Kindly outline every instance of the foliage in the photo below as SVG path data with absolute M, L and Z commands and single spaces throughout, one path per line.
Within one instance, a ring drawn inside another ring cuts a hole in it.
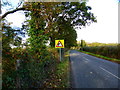
M 57 66 L 59 62 L 58 57 L 58 51 L 55 49 L 51 48 L 47 48 L 46 43 L 47 45 L 48 41 L 52 42 L 51 38 L 49 37 L 54 37 L 54 39 L 52 40 L 64 38 L 66 42 L 66 47 L 76 46 L 76 41 L 77 35 L 74 26 L 77 25 L 85 26 L 85 25 L 90 23 L 91 22 L 96 22 L 94 15 L 88 11 L 92 9 L 88 6 L 87 7 L 85 2 L 81 3 L 77 2 L 73 3 L 66 2 L 62 3 L 56 3 L 52 2 L 46 3 L 39 3 L 41 2 L 32 3 L 26 2 L 21 10 L 25 10 L 25 8 L 30 11 L 26 13 L 26 17 L 30 18 L 26 21 L 27 24 L 23 26 L 22 30 L 27 30 L 27 32 L 30 38 L 28 39 L 29 43 L 26 48 L 22 48 L 21 45 L 21 40 L 22 40 L 19 35 L 20 35 L 21 30 L 15 30 L 10 27 L 6 22 L 3 22 L 3 43 L 2 41 L 3 47 L 3 52 L 2 50 L 3 56 L 3 88 L 32 88 L 30 87 L 36 88 L 43 87 L 44 85 L 44 81 L 51 75 L 51 71 L 56 71 L 54 70 L 58 69 L 57 74 L 59 78 L 58 83 L 58 85 L 61 84 L 60 87 L 64 87 L 60 81 L 61 81 L 61 77 L 63 78 L 65 77 L 61 75 L 67 74 L 66 73 L 65 69 L 62 68 L 61 67 L 65 65 L 65 68 L 66 68 L 68 64 L 59 64 L 58 68 L 55 67 Z M 17 60 L 21 61 L 19 62 L 20 66 L 18 68 L 17 65 Z M 15 48 L 11 48 L 13 44 L 14 45 L 18 46 Z M 10 12 L 9 12 L 5 14 L 5 17 L 8 13 L 12 13 Z M 28 27 L 27 28 L 27 29 L 24 28 Z
M 91 7 L 86 5 L 86 2 L 65 2 L 63 3 L 62 4 L 62 10 L 63 10 L 62 14 L 64 18 L 66 21 L 70 21 L 72 23 L 69 23 L 73 26 L 81 26 L 79 27 L 84 26 L 86 26 L 86 24 L 90 24 L 92 22 L 96 22 L 96 18 L 94 17 L 93 12 L 92 14 L 89 10 L 93 9 Z
M 54 40 L 57 39 L 65 39 L 66 43 L 66 47 L 70 47 L 76 45 L 76 40 L 77 36 L 76 32 L 74 28 L 76 28 L 73 26 L 86 26 L 86 24 L 88 24 L 92 22 L 96 22 L 96 18 L 94 17 L 93 13 L 90 12 L 91 8 L 90 6 L 86 6 L 86 3 L 84 2 L 70 2 L 72 3 L 67 2 L 59 3 L 51 2 L 47 3 L 47 2 L 45 3 L 25 3 L 26 8 L 30 8 L 29 9 L 31 12 L 26 13 L 27 18 L 28 17 L 31 17 L 31 20 L 29 20 L 34 26 L 34 30 L 39 30 L 41 26 L 42 27 L 41 32 L 43 32 L 39 35 L 47 35 L 48 40 L 50 40 L 50 45 L 53 46 L 54 46 Z M 28 32 L 30 31 L 29 29 Z M 72 40 L 69 39 L 71 38 Z M 70 36 L 72 37 L 69 37 Z
M 50 75 L 48 79 L 45 81 L 44 82 L 44 87 L 51 88 L 69 88 L 70 83 L 69 82 L 69 53 L 68 50 L 65 54 L 65 58 L 64 61 L 61 62 L 56 65 L 56 69 L 54 69 L 52 70 Z
M 15 46 L 20 46 L 21 42 L 22 39 L 17 35 L 20 33 L 22 33 L 22 31 L 18 30 L 16 30 L 10 27 L 10 23 L 9 23 L 5 20 L 3 20 L 2 23 L 2 49 L 3 47 L 2 52 L 2 62 L 3 76 L 2 75 L 3 81 L 3 87 L 15 87 L 15 83 L 16 79 L 15 78 L 17 74 L 16 71 L 16 61 L 17 57 L 13 55 L 14 54 L 10 51 L 12 50 L 11 46 L 17 45 Z
M 11 48 L 11 44 L 15 45 L 14 44 L 16 41 L 16 39 L 14 38 L 18 37 L 19 32 L 17 29 L 17 31 L 13 29 L 8 25 L 3 23 L 3 38 L 2 43 L 3 47 L 2 54 L 3 60 L 2 60 L 3 78 L 3 88 L 15 88 L 22 87 L 20 88 L 34 87 L 38 87 L 42 86 L 42 83 L 44 79 L 48 76 L 50 71 L 58 61 L 55 60 L 58 60 L 57 51 L 52 49 L 46 50 L 48 49 L 42 48 L 41 50 L 43 51 L 37 51 L 40 45 L 36 46 L 35 48 L 31 48 L 32 46 L 32 45 L 25 48 L 19 47 L 21 44 L 22 43 L 16 44 L 19 46 L 16 48 Z M 16 69 L 17 65 L 17 61 L 15 60 L 20 60 L 20 65 L 19 69 Z M 45 46 L 46 45 L 42 44 L 41 47 Z
M 95 56 L 99 58 L 100 58 L 114 62 L 119 63 L 120 65 L 120 59 L 118 59 L 107 57 L 102 55 L 94 54 L 93 53 L 80 50 L 77 51 L 79 51 L 90 55 Z
M 55 40 L 62 39 L 64 39 L 65 43 L 65 47 L 68 48 L 73 47 L 71 46 L 76 46 L 76 44 L 77 40 L 76 42 L 77 34 L 73 27 L 71 26 L 70 22 L 66 21 L 65 21 L 63 17 L 59 17 L 58 19 L 59 19 L 57 23 L 57 27 L 59 28 L 54 31 L 53 30 L 53 34 L 52 32 L 50 37 L 51 39 L 50 45 L 54 47 L 55 43 Z
M 22 38 L 20 36 L 21 34 L 24 35 L 24 31 L 16 29 L 11 28 L 10 24 L 12 24 L 6 21 L 8 20 L 3 20 L 2 23 L 2 44 L 4 45 L 3 48 L 4 49 L 8 48 L 6 47 L 12 47 L 9 45 L 16 46 L 20 46 L 21 42 L 22 42 Z
M 30 76 L 33 81 L 34 85 L 32 86 L 37 87 L 42 87 L 43 81 L 48 77 L 49 73 L 52 68 L 53 66 L 54 68 L 55 61 L 52 57 L 51 53 L 47 50 L 46 44 L 49 38 L 48 39 L 48 35 L 45 28 L 46 24 L 46 21 L 44 21 L 48 18 L 51 18 L 48 16 L 52 14 L 51 13 L 53 9 L 53 7 L 57 4 L 51 4 L 47 5 L 46 3 L 30 3 L 30 4 L 32 7 L 31 12 L 29 13 L 31 17 L 32 18 L 28 21 L 29 25 L 29 29 L 27 31 L 30 38 L 28 39 L 30 43 L 30 53 L 34 55 L 31 60 L 33 61 L 30 63 L 29 64 L 29 72 Z
M 43 86 L 44 80 L 46 80 L 50 74 L 51 70 L 53 70 L 59 61 L 58 60 L 58 56 L 56 55 L 59 55 L 57 51 L 56 50 L 51 48 L 52 49 L 46 50 L 48 51 L 48 55 L 46 55 L 46 57 L 41 61 L 36 61 L 36 59 L 38 59 L 37 55 L 34 55 L 37 53 L 33 53 L 30 48 L 27 48 L 23 49 L 19 47 L 20 48 L 14 48 L 10 50 L 10 55 L 11 55 L 10 57 L 6 56 L 6 61 L 8 62 L 3 61 L 3 88 L 19 88 L 17 87 L 24 88 L 38 88 Z M 17 65 L 16 60 L 20 59 L 18 60 L 20 60 L 20 66 L 17 70 L 16 67 Z
M 82 48 L 86 46 L 86 44 L 85 40 L 81 40 L 80 47 L 81 45 L 81 49 Z
M 104 43 L 94 42 L 92 43 L 87 43 L 87 46 L 115 46 L 119 44 L 115 43 Z
M 101 55 L 112 58 L 120 59 L 120 49 L 119 44 L 116 46 L 91 46 L 87 47 L 89 46 L 83 48 L 83 51 L 91 52 L 92 53 Z

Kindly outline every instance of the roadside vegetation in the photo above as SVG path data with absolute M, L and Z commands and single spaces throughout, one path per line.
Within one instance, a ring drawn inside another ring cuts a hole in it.
M 80 42 L 82 43 L 79 43 L 77 48 L 76 49 L 84 53 L 99 57 L 104 59 L 119 63 L 120 63 L 120 44 L 114 43 L 107 44 L 103 43 L 96 43 L 98 42 L 94 43 L 86 43 L 83 39 L 83 41 Z
M 83 50 L 84 51 L 90 52 L 96 54 L 102 55 L 108 57 L 118 59 L 120 59 L 120 46 L 119 45 L 117 46 L 97 46 L 93 47 L 95 46 L 91 47 L 84 47 Z
M 17 7 L 16 8 L 12 7 L 11 3 L 6 0 L 2 2 L 2 7 L 10 7 L 12 8 L 6 10 L 8 11 L 0 17 L 0 18 L 2 25 L 2 41 L 0 38 L 0 42 L 2 42 L 2 87 L 3 89 L 8 88 L 66 88 L 70 87 L 69 82 L 69 54 L 67 49 L 69 49 L 74 46 L 75 48 L 77 45 L 77 34 L 75 29 L 83 27 L 91 23 L 96 22 L 97 22 L 96 18 L 92 12 L 91 11 L 91 7 L 86 5 L 86 2 L 55 2 L 57 3 L 51 2 L 19 2 Z M 25 16 L 26 18 L 23 24 L 22 23 L 22 28 L 18 28 L 10 27 L 12 23 L 7 21 L 5 18 L 7 15 L 19 11 L 19 10 L 24 11 Z M 99 49 L 95 48 L 90 49 L 86 47 L 87 45 L 84 40 L 80 41 L 82 42 L 80 46 L 77 48 L 82 49 L 82 51 L 96 52 L 97 54 L 106 55 L 111 54 L 108 56 L 115 58 L 117 57 L 119 60 L 119 53 L 117 56 L 116 48 L 111 48 L 112 52 L 107 53 L 105 52 L 108 52 L 109 48 L 103 48 L 105 47 Z M 55 41 L 59 39 L 64 39 L 65 43 L 65 54 L 63 61 L 60 62 L 59 57 L 59 53 L 58 49 L 54 49 Z M 27 41 L 23 42 L 23 37 L 24 39 L 26 35 L 30 36 L 25 40 Z M 118 49 L 120 50 L 119 47 L 118 45 Z M 102 51 L 102 54 L 99 52 Z
M 0 19 L 2 23 L 2 49 L 3 47 L 2 54 L 2 88 L 42 88 L 42 87 L 46 88 L 50 88 L 54 87 L 55 88 L 59 87 L 60 88 L 64 88 L 69 87 L 69 65 L 68 54 L 66 50 L 72 47 L 77 45 L 77 34 L 75 28 L 80 28 L 89 24 L 97 21 L 96 18 L 92 12 L 90 12 L 92 8 L 91 7 L 86 5 L 86 2 L 32 2 L 19 2 L 17 7 L 16 8 L 12 7 L 11 3 L 6 1 L 2 1 L 2 7 L 10 7 L 13 9 L 8 9 L 6 13 L 2 15 Z M 19 10 L 24 11 L 24 14 L 26 18 L 24 23 L 22 23 L 22 28 L 18 28 L 10 27 L 12 23 L 7 21 L 5 18 L 7 15 L 19 11 Z M 53 47 L 55 47 L 55 40 L 59 40 L 57 39 L 64 39 L 65 43 L 65 51 L 62 55 L 63 57 L 65 52 L 65 57 L 63 61 L 60 62 L 59 57 L 59 51 Z M 24 43 L 23 39 L 27 35 L 29 36 Z
M 69 78 L 68 79 L 69 62 L 68 53 L 69 52 L 65 53 L 65 57 L 64 57 L 63 61 L 60 62 L 59 57 L 59 53 L 57 49 L 53 48 L 48 48 L 47 51 L 49 51 L 45 54 L 47 54 L 47 56 L 45 55 L 44 59 L 41 61 L 37 60 L 37 55 L 36 57 L 35 53 L 31 53 L 31 52 L 29 48 L 25 49 L 19 48 L 15 48 L 8 52 L 7 53 L 7 58 L 4 58 L 2 65 L 4 71 L 3 72 L 3 77 L 2 88 L 17 88 L 15 87 L 22 88 L 57 88 L 62 87 L 60 88 L 65 88 L 69 86 L 68 82 Z M 20 59 L 20 65 L 17 69 L 17 65 L 18 65 L 16 60 Z
M 44 80 L 44 87 L 51 88 L 69 88 L 70 87 L 70 83 L 69 76 L 70 76 L 69 72 L 70 68 L 69 63 L 69 51 L 68 51 L 65 53 L 64 60 L 60 62 L 60 63 L 56 65 L 56 69 L 52 71 L 51 70 L 51 75 L 49 77 L 45 82 Z
M 120 59 L 118 59 L 106 57 L 102 55 L 92 53 L 80 50 L 77 50 L 86 54 L 87 54 L 101 58 L 107 60 L 118 63 L 120 64 Z

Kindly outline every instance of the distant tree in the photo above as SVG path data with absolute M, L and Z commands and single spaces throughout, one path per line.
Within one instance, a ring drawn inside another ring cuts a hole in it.
M 86 44 L 85 40 L 81 40 L 81 44 L 80 45 L 82 48 L 86 46 Z

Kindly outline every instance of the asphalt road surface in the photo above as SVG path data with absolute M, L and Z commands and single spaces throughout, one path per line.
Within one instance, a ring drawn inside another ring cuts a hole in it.
M 102 59 L 89 55 L 79 52 L 75 50 L 71 50 L 70 53 L 71 70 L 71 78 L 72 88 L 120 88 L 120 64 L 115 63 Z

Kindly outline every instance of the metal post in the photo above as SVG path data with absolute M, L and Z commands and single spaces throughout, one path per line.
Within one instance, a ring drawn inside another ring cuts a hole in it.
M 61 60 L 61 48 L 59 49 L 60 51 L 60 62 Z

